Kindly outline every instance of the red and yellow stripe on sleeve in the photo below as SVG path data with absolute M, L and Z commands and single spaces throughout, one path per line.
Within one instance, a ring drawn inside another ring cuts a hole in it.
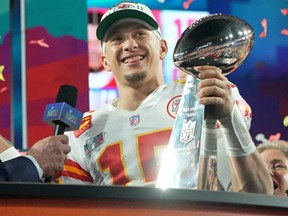
M 89 173 L 85 170 L 77 163 L 69 159 L 68 158 L 65 162 L 64 167 L 60 174 L 60 178 L 61 176 L 73 178 L 80 181 L 86 182 L 93 183 L 93 179 Z M 58 179 L 58 183 L 64 183 L 60 181 L 62 180 L 60 179 Z

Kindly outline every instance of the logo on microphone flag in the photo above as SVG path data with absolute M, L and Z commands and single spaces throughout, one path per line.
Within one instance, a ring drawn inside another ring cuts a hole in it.
M 46 107 L 42 120 L 48 124 L 52 126 L 54 126 L 55 122 L 60 121 L 66 124 L 67 126 L 66 130 L 72 130 L 79 129 L 83 115 L 84 114 L 73 107 L 64 102 L 61 103 L 49 104 Z

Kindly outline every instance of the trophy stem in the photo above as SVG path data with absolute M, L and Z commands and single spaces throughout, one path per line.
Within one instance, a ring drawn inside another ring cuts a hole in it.
M 198 85 L 200 80 L 194 76 L 188 75 L 185 85 L 175 121 L 167 148 L 163 156 L 157 181 L 156 187 L 165 188 L 180 188 L 197 189 L 199 166 L 200 145 L 202 130 L 202 126 L 204 118 L 204 106 L 199 102 L 198 93 Z

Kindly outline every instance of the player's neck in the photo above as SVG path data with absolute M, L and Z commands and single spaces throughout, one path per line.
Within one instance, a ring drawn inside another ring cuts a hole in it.
M 148 88 L 146 87 L 148 86 L 143 86 L 140 88 L 134 89 L 136 88 L 131 88 L 127 89 L 124 91 L 119 91 L 119 100 L 117 106 L 118 108 L 131 111 L 136 110 L 147 97 L 161 85 L 155 85 Z

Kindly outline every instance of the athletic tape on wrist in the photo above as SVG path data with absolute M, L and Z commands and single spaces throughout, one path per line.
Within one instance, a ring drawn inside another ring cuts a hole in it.
M 227 154 L 233 157 L 241 157 L 246 156 L 252 153 L 256 150 L 256 147 L 252 139 L 244 120 L 244 118 L 237 106 L 235 103 L 232 112 L 227 117 L 220 119 L 219 119 L 224 138 L 226 142 L 226 146 L 225 146 Z

